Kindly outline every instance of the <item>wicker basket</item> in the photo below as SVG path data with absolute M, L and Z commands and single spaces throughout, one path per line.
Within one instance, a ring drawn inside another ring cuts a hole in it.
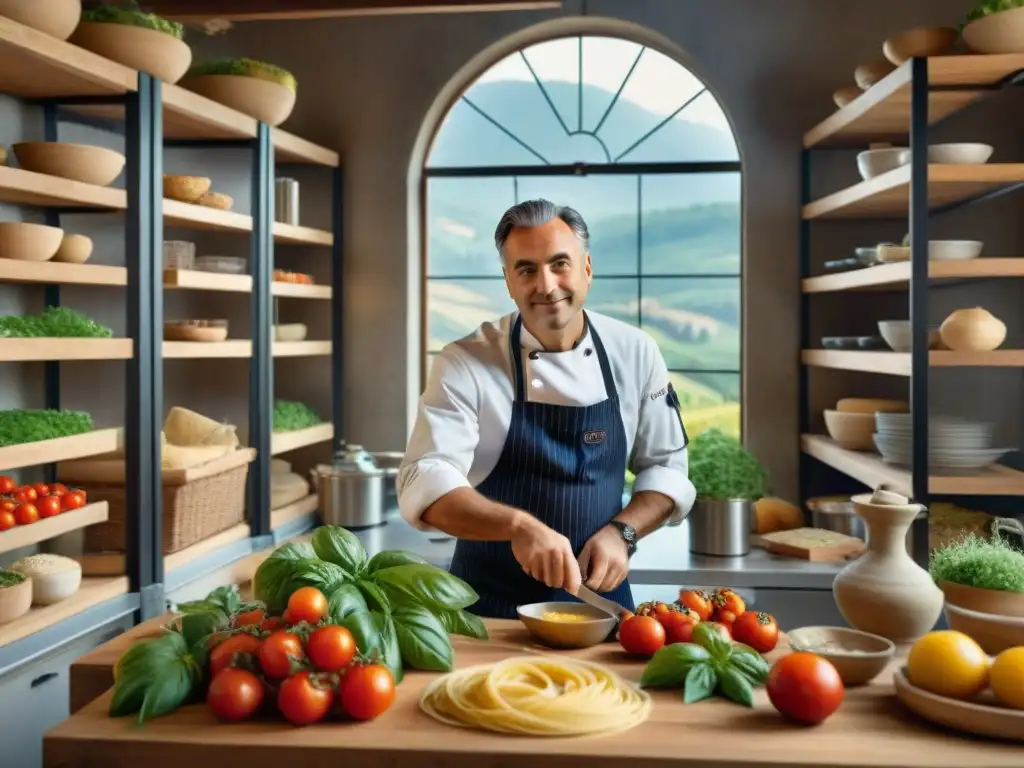
M 167 470 L 162 473 L 163 487 L 162 531 L 163 553 L 167 555 L 181 550 L 245 521 L 245 496 L 248 465 L 256 456 L 255 450 L 246 448 L 199 466 L 183 470 Z M 69 475 L 62 472 L 61 479 L 85 490 L 89 501 L 107 501 L 109 505 L 108 521 L 85 528 L 84 550 L 91 553 L 119 553 L 125 551 L 125 533 L 126 511 L 124 481 L 106 478 L 90 480 L 77 471 Z

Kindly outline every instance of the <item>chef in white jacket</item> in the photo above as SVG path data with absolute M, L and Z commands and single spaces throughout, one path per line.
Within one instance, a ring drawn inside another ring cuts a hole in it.
M 669 521 L 682 520 L 693 505 L 696 493 L 687 473 L 687 437 L 663 357 L 655 341 L 643 330 L 583 308 L 593 276 L 587 225 L 577 210 L 534 199 L 514 205 L 500 219 L 494 239 L 516 312 L 480 326 L 473 334 L 447 345 L 434 361 L 398 477 L 399 504 L 404 519 L 424 530 L 440 530 L 458 539 L 450 571 L 470 584 L 481 597 L 469 610 L 484 617 L 515 618 L 517 605 L 574 598 L 581 583 L 632 610 L 634 605 L 628 580 L 629 560 L 639 540 Z M 623 509 L 622 494 L 627 466 L 636 477 L 630 502 Z

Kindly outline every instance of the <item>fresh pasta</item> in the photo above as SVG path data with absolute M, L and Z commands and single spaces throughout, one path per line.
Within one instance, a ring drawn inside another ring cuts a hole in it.
M 648 693 L 599 664 L 565 657 L 541 656 L 520 656 L 493 663 L 454 671 L 432 681 L 424 690 L 420 699 L 420 708 L 431 717 L 449 725 L 513 734 L 537 736 L 576 736 L 623 732 L 646 720 L 651 710 L 651 699 Z

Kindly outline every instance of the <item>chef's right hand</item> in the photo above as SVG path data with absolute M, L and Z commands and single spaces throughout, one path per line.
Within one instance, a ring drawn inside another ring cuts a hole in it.
M 534 578 L 553 588 L 562 588 L 574 595 L 578 592 L 581 582 L 581 575 L 579 565 L 568 539 L 542 523 L 531 515 L 517 527 L 511 540 L 512 551 L 522 568 Z

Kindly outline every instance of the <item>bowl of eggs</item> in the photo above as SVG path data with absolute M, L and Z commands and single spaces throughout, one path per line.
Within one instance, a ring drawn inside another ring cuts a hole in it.
M 582 648 L 597 645 L 609 639 L 617 623 L 617 618 L 585 603 L 566 601 L 562 602 L 542 602 L 519 606 L 518 611 L 519 618 L 538 642 L 550 647 L 559 648 Z

